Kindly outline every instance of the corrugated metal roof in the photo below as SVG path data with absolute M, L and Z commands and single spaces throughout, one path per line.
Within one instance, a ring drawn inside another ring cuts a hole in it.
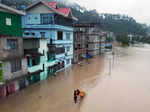
M 49 5 L 54 8 L 58 7 L 57 6 L 56 2 L 48 2 L 48 6 Z
M 56 10 L 68 16 L 70 12 L 70 8 L 60 8 Z

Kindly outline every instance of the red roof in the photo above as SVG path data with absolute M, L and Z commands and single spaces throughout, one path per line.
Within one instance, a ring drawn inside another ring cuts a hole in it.
M 62 14 L 67 17 L 68 17 L 69 14 L 71 10 L 70 8 L 59 8 L 57 7 L 57 3 L 55 2 L 47 2 L 47 4 L 57 12 Z M 77 20 L 77 17 L 76 19 L 73 15 L 71 18 Z
M 68 15 L 70 12 L 70 8 L 61 8 L 57 9 L 57 11 L 62 13 L 66 15 Z
M 47 2 L 48 5 L 53 8 L 56 8 L 57 5 L 56 2 Z
M 47 3 L 50 7 L 54 9 L 60 13 L 65 14 L 63 15 L 68 16 L 69 12 L 70 12 L 70 8 L 56 8 L 57 4 L 56 2 L 47 2 Z

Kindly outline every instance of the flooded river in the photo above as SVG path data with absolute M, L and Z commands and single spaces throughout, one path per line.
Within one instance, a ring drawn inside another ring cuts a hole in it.
M 0 112 L 150 112 L 150 67 L 150 49 L 149 45 L 144 47 L 133 47 L 124 49 L 120 48 L 116 48 L 116 52 L 114 58 L 108 52 L 105 57 L 97 57 L 93 59 L 89 60 L 89 65 L 87 62 L 83 62 L 82 65 L 74 65 L 70 68 L 65 71 L 56 74 L 56 76 L 48 79 L 47 80 L 28 87 L 28 88 L 22 91 L 12 95 L 0 102 Z M 83 90 L 87 93 L 85 98 L 77 104 L 73 104 L 73 91 L 75 88 L 79 88 Z M 109 71 L 111 67 L 111 72 Z

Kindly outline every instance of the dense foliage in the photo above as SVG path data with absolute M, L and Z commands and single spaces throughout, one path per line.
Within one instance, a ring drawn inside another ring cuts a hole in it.
M 116 38 L 117 41 L 121 43 L 122 46 L 129 46 L 129 37 L 127 35 L 123 34 L 119 35 L 117 35 Z

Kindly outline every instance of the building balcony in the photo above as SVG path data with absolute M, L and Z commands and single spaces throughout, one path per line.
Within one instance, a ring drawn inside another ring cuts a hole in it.
M 28 67 L 28 69 L 29 73 L 33 73 L 43 69 L 41 65 L 34 65 L 36 66 Z

